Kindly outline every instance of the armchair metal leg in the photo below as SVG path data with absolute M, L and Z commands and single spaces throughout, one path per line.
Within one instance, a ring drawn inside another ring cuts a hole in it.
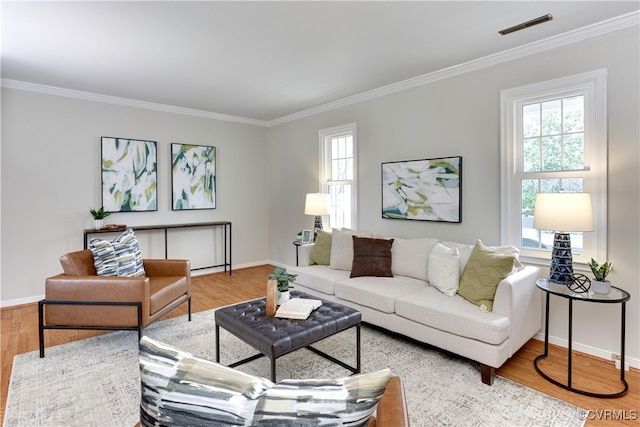
M 192 312 L 191 297 L 189 297 L 188 300 L 188 321 L 191 321 L 192 319 Z
M 39 352 L 40 358 L 44 358 L 44 329 L 51 329 L 84 330 L 121 330 L 138 331 L 139 339 L 141 339 L 143 327 L 142 320 L 142 303 L 138 302 L 106 301 L 64 301 L 56 300 L 48 301 L 45 299 L 38 302 L 39 328 Z M 76 325 L 72 326 L 60 325 L 54 325 L 50 326 L 44 325 L 44 304 L 80 306 L 131 306 L 137 308 L 137 314 L 138 322 L 137 326 L 128 327 L 106 326 L 86 326 Z
M 38 301 L 39 328 L 39 357 L 44 359 L 44 312 L 43 314 L 44 308 L 44 300 Z

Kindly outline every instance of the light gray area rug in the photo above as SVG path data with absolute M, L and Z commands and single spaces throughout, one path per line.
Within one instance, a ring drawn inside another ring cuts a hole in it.
M 140 392 L 136 332 L 120 331 L 45 349 L 47 357 L 40 359 L 37 351 L 15 356 L 4 423 L 6 427 L 29 426 L 133 426 L 138 420 L 138 407 Z M 481 384 L 479 369 L 467 360 L 449 357 L 439 352 L 398 338 L 368 327 L 362 327 L 362 371 L 367 372 L 389 367 L 403 379 L 412 427 L 430 426 L 582 426 L 579 408 L 498 376 L 492 387 Z M 215 360 L 214 310 L 194 314 L 192 323 L 185 316 L 156 323 L 145 329 L 145 335 L 189 351 L 197 356 Z M 287 378 L 337 377 L 348 376 L 350 372 L 303 348 L 277 360 L 277 380 Z M 351 329 L 317 343 L 316 347 L 355 366 L 355 330 Z M 221 359 L 225 365 L 254 354 L 254 350 L 232 335 L 222 331 Z M 269 359 L 262 358 L 237 368 L 246 372 L 266 377 L 270 376 Z

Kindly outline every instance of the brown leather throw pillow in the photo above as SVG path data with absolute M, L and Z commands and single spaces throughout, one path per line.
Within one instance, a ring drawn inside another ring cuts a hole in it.
M 376 239 L 353 236 L 353 253 L 354 257 L 350 277 L 370 276 L 385 277 L 393 277 L 391 269 L 392 264 L 391 249 L 394 239 Z

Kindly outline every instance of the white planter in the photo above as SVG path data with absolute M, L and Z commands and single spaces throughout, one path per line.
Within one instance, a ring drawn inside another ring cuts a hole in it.
M 277 305 L 281 305 L 288 301 L 290 298 L 290 291 L 288 291 L 282 292 L 278 291 Z
M 592 280 L 591 283 L 591 288 L 594 293 L 601 294 L 609 294 L 610 292 L 611 285 L 609 280 L 602 281 Z
M 102 219 L 94 219 L 93 222 L 93 227 L 95 230 L 99 230 L 103 228 L 104 222 L 104 220 Z

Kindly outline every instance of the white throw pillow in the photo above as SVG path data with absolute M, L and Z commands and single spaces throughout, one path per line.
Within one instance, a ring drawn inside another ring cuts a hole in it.
M 392 261 L 392 274 L 410 277 L 426 281 L 428 280 L 428 264 L 429 256 L 434 246 L 438 243 L 437 239 L 431 238 L 401 239 L 395 238 L 391 249 Z
M 450 248 L 438 242 L 429 255 L 428 270 L 429 283 L 436 288 L 449 297 L 453 297 L 458 290 L 460 274 L 459 270 L 460 260 L 460 254 L 458 248 Z
M 373 233 L 364 233 L 349 229 L 344 228 L 340 230 L 334 229 L 332 232 L 332 237 L 330 261 L 330 269 L 351 271 L 353 262 L 353 240 L 352 236 L 365 237 L 373 237 Z

